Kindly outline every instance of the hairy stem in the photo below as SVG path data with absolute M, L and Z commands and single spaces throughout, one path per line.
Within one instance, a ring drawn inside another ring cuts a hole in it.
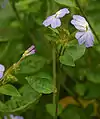
M 96 38 L 98 42 L 100 42 L 99 38 L 96 33 L 94 29 L 90 23 L 85 13 L 81 7 L 80 2 L 79 4 L 79 0 L 75 0 L 78 7 L 79 7 L 80 11 L 87 21 L 88 22 L 91 29 Z
M 53 104 L 55 108 L 54 115 L 54 119 L 57 119 L 57 88 L 56 75 L 56 50 L 54 44 L 53 46 L 52 52 L 53 62 Z

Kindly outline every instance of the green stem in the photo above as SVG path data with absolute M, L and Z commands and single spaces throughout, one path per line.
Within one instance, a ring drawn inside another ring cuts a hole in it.
M 21 18 L 17 9 L 15 5 L 15 0 L 12 0 L 12 1 L 11 5 L 17 19 L 22 27 L 21 30 L 24 31 L 25 36 L 27 33 L 30 39 L 31 43 L 33 43 L 32 38 L 33 40 L 33 34 L 30 33 L 29 28 L 25 25 L 27 24 L 24 24 L 23 20 Z M 24 39 L 24 41 L 25 41 L 25 40 Z
M 8 82 L 5 82 L 6 78 L 4 78 L 8 76 L 7 75 L 12 73 L 12 71 L 16 69 L 20 64 L 24 58 L 25 57 L 21 57 L 19 61 L 11 66 L 5 73 L 3 77 L 0 81 L 0 86 L 2 84 L 6 84 Z
M 16 16 L 19 22 L 20 21 L 21 23 L 21 19 L 17 10 L 15 6 L 15 0 L 12 0 L 12 5 L 11 3 L 12 7 L 13 11 L 14 11 Z
M 87 21 L 88 22 L 90 27 L 93 32 L 93 33 L 95 36 L 98 42 L 100 42 L 99 38 L 96 33 L 94 29 L 90 23 L 86 15 L 81 7 L 80 2 L 79 4 L 79 0 L 75 0 L 78 7 L 79 7 L 80 11 Z
M 56 50 L 54 44 L 53 46 L 52 52 L 53 62 L 53 104 L 55 108 L 54 117 L 54 119 L 57 119 L 57 87 L 56 83 L 57 85 L 56 78 Z

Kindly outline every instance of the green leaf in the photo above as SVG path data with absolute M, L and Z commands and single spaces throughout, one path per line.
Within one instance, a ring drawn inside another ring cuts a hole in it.
M 62 119 L 74 119 L 72 118 L 77 119 L 88 119 L 85 114 L 83 109 L 80 108 L 74 105 L 69 105 L 63 112 L 61 115 Z
M 76 7 L 75 2 L 75 0 L 55 0 L 55 2 L 59 3 L 59 4 L 68 6 L 69 7 Z
M 55 114 L 55 112 L 56 108 L 55 110 L 56 106 L 53 104 L 47 104 L 46 106 L 47 112 L 51 114 L 53 117 Z M 59 104 L 58 103 L 58 107 L 57 112 L 58 110 L 57 115 L 60 115 L 63 110 L 63 107 Z
M 90 71 L 85 73 L 88 73 L 86 75 L 88 80 L 94 83 L 98 84 L 99 83 L 100 85 L 100 73 L 98 71 L 96 72 L 97 71 L 91 72 Z
M 84 45 L 69 45 L 66 49 L 63 56 L 60 56 L 60 62 L 65 65 L 74 66 L 75 66 L 74 61 L 78 60 L 80 58 L 84 55 L 85 51 L 85 49 L 86 49 Z
M 37 75 L 26 77 L 26 79 L 31 87 L 35 90 L 40 93 L 49 94 L 53 92 L 53 85 L 52 78 L 49 74 L 42 72 L 38 73 L 37 74 Z
M 94 107 L 93 104 L 88 104 L 88 105 L 85 109 L 85 111 L 88 116 L 92 115 L 94 111 Z
M 9 113 L 20 112 L 21 114 L 21 111 L 25 111 L 27 109 L 36 105 L 38 101 L 41 96 L 42 95 L 32 89 L 29 85 L 25 84 L 27 85 L 24 85 L 21 89 L 20 87 L 19 91 L 21 94 L 21 96 L 16 97 L 12 97 L 12 98 L 5 102 L 5 104 L 1 102 L 0 103 L 0 112 Z
M 77 93 L 81 96 L 84 96 L 86 90 L 86 86 L 83 84 L 77 83 L 75 88 Z
M 35 55 L 31 55 L 31 56 L 26 57 L 22 62 L 19 68 L 18 74 L 19 73 L 26 73 L 24 74 L 34 73 L 38 71 L 43 67 L 46 62 L 46 58 L 45 60 L 43 57 Z
M 70 56 L 68 52 L 65 52 L 63 56 L 60 56 L 60 62 L 65 65 L 71 66 L 75 66 L 74 61 L 71 55 Z
M 91 82 L 87 82 L 85 85 L 86 89 L 86 93 L 84 97 L 84 99 L 92 99 L 99 98 L 100 96 L 100 91 L 99 93 L 100 88 L 100 84 L 95 84 Z
M 0 93 L 3 94 L 13 96 L 20 96 L 20 94 L 14 86 L 10 84 L 7 84 L 0 87 Z
M 83 56 L 85 52 L 85 48 L 86 49 L 84 45 L 72 45 L 74 46 L 69 46 L 68 49 L 67 47 L 65 52 L 68 52 L 72 57 L 74 61 L 75 61 Z

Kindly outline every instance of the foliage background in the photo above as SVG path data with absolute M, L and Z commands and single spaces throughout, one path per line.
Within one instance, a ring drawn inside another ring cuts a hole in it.
M 74 0 L 18 0 L 12 1 L 14 0 L 9 0 L 8 3 L 4 4 L 4 7 L 1 6 L 0 11 L 0 63 L 5 65 L 6 70 L 12 65 L 18 61 L 25 50 L 33 44 L 36 46 L 36 54 L 28 57 L 21 62 L 20 67 L 13 72 L 4 79 L 9 83 L 4 85 L 3 86 L 1 82 L 0 93 L 0 113 L 1 119 L 5 115 L 12 113 L 18 115 L 22 115 L 26 119 L 34 119 L 32 118 L 38 119 L 42 118 L 47 119 L 51 119 L 53 114 L 52 109 L 53 111 L 53 105 L 47 105 L 52 103 L 52 69 L 52 52 L 51 41 L 56 42 L 58 37 L 56 37 L 54 32 L 48 28 L 46 28 L 41 24 L 47 17 L 51 15 L 57 11 L 61 8 L 66 7 L 71 11 L 70 15 L 69 15 L 62 19 L 62 28 L 68 30 L 66 31 L 61 30 L 61 34 L 65 41 L 70 36 L 75 47 L 72 46 L 72 50 L 69 49 L 75 62 L 71 61 L 73 59 L 69 58 L 64 64 L 61 69 L 62 73 L 56 78 L 60 79 L 61 84 L 60 93 L 60 103 L 63 109 L 59 115 L 59 118 L 63 119 L 67 118 L 72 119 L 74 114 L 74 119 L 91 119 L 95 116 L 100 118 L 99 114 L 100 110 L 99 103 L 100 105 L 100 61 L 100 44 L 95 37 L 95 43 L 93 48 L 85 49 L 82 45 L 82 47 L 77 46 L 77 40 L 74 38 L 75 30 L 70 23 L 73 14 L 82 14 L 78 8 L 78 7 Z M 97 35 L 100 39 L 100 21 L 99 23 L 100 15 L 100 0 L 78 0 L 89 21 Z M 5 1 L 0 0 L 1 5 Z M 76 65 L 73 68 L 73 63 Z M 69 104 L 75 104 L 73 105 L 67 105 Z M 64 33 L 66 35 L 64 38 Z

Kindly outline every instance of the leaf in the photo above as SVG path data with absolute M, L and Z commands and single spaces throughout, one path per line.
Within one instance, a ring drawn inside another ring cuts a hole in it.
M 55 114 L 55 112 L 56 108 L 55 110 L 56 106 L 53 104 L 47 104 L 46 106 L 47 112 L 51 114 L 53 117 Z M 58 107 L 57 112 L 58 110 L 57 115 L 60 115 L 63 110 L 62 105 L 58 104 Z
M 85 52 L 85 48 L 86 49 L 84 45 L 79 46 L 81 45 L 69 45 L 66 49 L 63 56 L 60 56 L 60 60 L 62 64 L 71 66 L 75 66 L 74 61 L 78 60 L 80 58 L 84 55 Z
M 60 62 L 65 65 L 71 66 L 75 66 L 72 56 L 68 54 L 70 53 L 66 52 L 65 52 L 63 56 L 60 56 Z
M 78 99 L 82 106 L 85 110 L 84 110 L 88 116 L 89 114 L 90 116 L 90 113 L 94 112 L 94 114 L 97 114 L 98 106 L 98 104 L 94 101 L 96 100 L 90 100 L 82 99 L 82 97 L 78 98 Z M 75 106 L 80 106 L 78 102 L 71 96 L 68 96 L 60 100 L 60 102 L 59 102 L 62 106 L 62 107 L 67 109 L 68 106 L 73 104 L 74 106 L 77 105 Z
M 91 82 L 88 82 L 85 84 L 86 86 L 85 85 L 86 89 L 86 93 L 84 97 L 84 99 L 92 99 L 99 98 L 100 96 L 100 91 L 99 93 L 100 88 L 100 84 L 95 84 Z
M 53 85 L 52 78 L 49 74 L 42 72 L 38 73 L 37 74 L 37 75 L 26 77 L 26 79 L 31 87 L 35 90 L 40 93 L 49 94 L 53 92 Z
M 99 83 L 100 85 L 100 74 L 97 70 L 97 73 L 96 71 L 92 72 L 93 71 L 89 72 L 91 71 L 85 73 L 88 73 L 86 75 L 88 80 L 94 83 L 98 84 Z
M 24 74 L 34 73 L 40 70 L 44 65 L 46 61 L 47 60 L 43 58 L 43 57 L 35 55 L 31 55 L 31 56 L 26 57 L 22 62 L 19 68 L 18 74 L 19 73 L 26 73 Z
M 68 6 L 69 7 L 76 7 L 75 2 L 74 0 L 55 0 L 55 2 L 59 3 L 59 4 Z
M 64 109 L 65 108 L 69 105 L 71 104 L 79 106 L 78 102 L 76 102 L 76 101 L 72 96 L 68 96 L 63 98 L 59 101 L 59 105 L 60 103 Z
M 29 85 L 25 84 L 27 85 L 25 85 L 21 88 L 20 88 L 19 92 L 21 93 L 21 96 L 16 97 L 12 97 L 12 98 L 5 102 L 5 103 L 4 105 L 1 101 L 0 104 L 0 112 L 9 113 L 20 112 L 21 114 L 21 111 L 25 111 L 27 109 L 32 106 L 32 107 L 35 106 L 35 105 L 38 101 L 41 96 L 42 95 L 32 89 Z
M 0 93 L 7 95 L 14 96 L 20 96 L 20 94 L 14 86 L 10 84 L 7 84 L 0 87 Z
M 69 105 L 63 112 L 61 115 L 61 118 L 64 119 L 73 119 L 73 115 L 74 117 L 74 119 L 88 119 L 85 114 L 83 110 L 83 109 L 80 108 L 74 105 Z
M 92 99 L 99 98 L 100 96 L 100 91 L 99 93 L 100 88 L 100 84 L 95 84 L 91 82 L 88 82 L 84 83 L 77 83 L 76 87 L 76 91 L 79 95 L 80 93 L 80 96 L 84 96 L 84 99 Z
M 75 61 L 83 56 L 85 52 L 85 48 L 86 49 L 84 45 L 72 45 L 74 46 L 69 46 L 68 49 L 67 47 L 65 52 L 68 52 L 72 57 L 74 61 Z
M 77 93 L 81 96 L 84 96 L 86 90 L 86 86 L 84 84 L 78 83 L 77 83 L 75 88 Z
M 94 111 L 94 105 L 92 104 L 88 104 L 88 105 L 85 109 L 86 114 L 88 115 L 92 115 Z

